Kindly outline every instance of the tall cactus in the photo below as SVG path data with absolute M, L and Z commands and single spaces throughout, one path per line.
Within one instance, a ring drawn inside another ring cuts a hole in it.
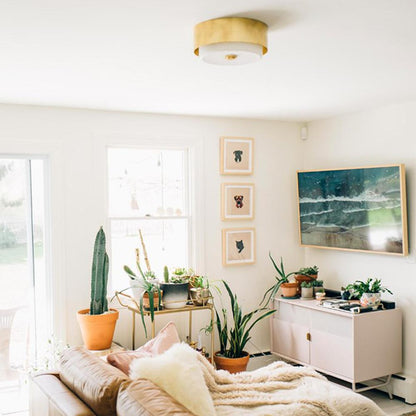
M 109 259 L 106 250 L 106 238 L 102 227 L 100 227 L 95 240 L 93 257 L 91 281 L 91 291 L 90 314 L 95 315 L 101 314 L 108 311 L 107 294 L 107 288 L 109 265 Z

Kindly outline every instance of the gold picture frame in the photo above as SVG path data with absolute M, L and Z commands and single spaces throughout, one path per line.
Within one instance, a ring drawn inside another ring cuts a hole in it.
M 255 247 L 256 241 L 254 228 L 229 228 L 222 230 L 222 258 L 224 266 L 237 266 L 253 264 L 255 263 L 256 255 L 256 251 Z
M 404 164 L 362 167 L 298 171 L 297 176 L 299 237 L 301 246 L 404 256 L 408 254 L 408 241 L 406 199 L 405 170 Z
M 244 220 L 252 220 L 254 217 L 254 195 L 255 187 L 254 183 L 223 183 L 221 186 L 221 217 L 223 221 Z
M 223 175 L 251 175 L 253 172 L 254 148 L 254 138 L 234 137 L 220 137 L 220 173 Z

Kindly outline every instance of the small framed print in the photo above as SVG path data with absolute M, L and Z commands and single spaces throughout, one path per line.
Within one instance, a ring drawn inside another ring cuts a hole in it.
M 222 240 L 223 262 L 224 266 L 240 265 L 251 264 L 255 263 L 255 228 L 231 228 L 222 230 Z
M 221 206 L 222 206 L 221 213 L 223 221 L 234 220 L 249 220 L 254 218 L 254 183 L 223 183 L 221 195 L 222 195 Z
M 253 154 L 254 140 L 251 138 L 229 137 L 220 137 L 220 173 L 224 175 L 249 175 L 253 173 Z

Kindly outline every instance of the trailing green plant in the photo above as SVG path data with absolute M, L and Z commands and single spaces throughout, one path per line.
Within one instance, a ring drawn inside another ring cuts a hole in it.
M 227 282 L 223 280 L 221 280 L 229 296 L 231 308 L 232 326 L 229 326 L 227 309 L 221 307 L 222 319 L 221 319 L 216 308 L 215 307 L 216 319 L 216 324 L 219 336 L 220 344 L 220 352 L 224 357 L 231 358 L 238 358 L 244 356 L 244 349 L 248 341 L 251 339 L 250 332 L 257 322 L 269 316 L 276 311 L 265 308 L 258 308 L 246 314 L 244 314 L 238 302 L 237 296 L 231 290 Z M 261 312 L 260 316 L 257 315 Z
M 323 280 L 314 280 L 311 282 L 313 287 L 323 287 Z
M 127 274 L 132 282 L 133 286 L 137 287 L 142 289 L 143 291 L 139 299 L 139 307 L 141 318 L 145 333 L 147 339 L 147 329 L 144 318 L 144 314 L 143 297 L 146 292 L 149 298 L 149 309 L 151 321 L 152 323 L 154 320 L 154 312 L 155 308 L 154 299 L 154 294 L 158 292 L 158 310 L 161 306 L 161 297 L 162 299 L 160 288 L 158 283 L 155 279 L 156 277 L 153 272 L 149 272 L 143 273 L 142 269 L 140 265 L 139 258 L 136 250 L 136 265 L 139 272 L 140 276 L 135 273 L 125 264 L 123 268 Z M 122 292 L 131 288 L 127 288 L 120 291 Z M 150 281 L 148 276 L 153 277 Z
M 366 282 L 361 281 L 357 280 L 353 283 L 346 286 L 345 289 L 350 292 L 350 299 L 355 298 L 359 299 L 365 293 L 382 293 L 387 292 L 391 294 L 393 293 L 386 287 L 382 286 L 381 279 L 368 278 Z
M 107 290 L 109 263 L 108 255 L 106 252 L 106 239 L 104 231 L 102 227 L 100 227 L 95 239 L 93 256 L 91 280 L 91 290 L 90 313 L 92 315 L 98 315 L 108 311 Z
M 282 256 L 280 259 L 280 267 L 278 267 L 276 263 L 272 257 L 269 251 L 269 257 L 278 275 L 279 276 L 275 276 L 276 281 L 275 284 L 266 291 L 260 304 L 263 304 L 267 306 L 270 302 L 276 295 L 282 283 L 289 283 L 289 277 L 298 273 L 299 272 L 294 272 L 286 273 L 284 268 Z
M 308 277 L 317 275 L 319 270 L 319 267 L 315 265 L 316 266 L 309 267 L 305 267 L 298 270 L 297 274 L 305 275 L 308 276 Z
M 314 286 L 313 283 L 314 282 L 310 282 L 304 281 L 301 283 L 301 287 L 304 288 L 312 288 Z

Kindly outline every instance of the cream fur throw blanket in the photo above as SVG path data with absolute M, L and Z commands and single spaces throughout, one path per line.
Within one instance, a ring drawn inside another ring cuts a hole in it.
M 334 385 L 309 367 L 297 367 L 278 361 L 255 371 L 232 374 L 222 370 L 215 370 L 201 355 L 185 344 L 176 344 L 163 354 L 153 357 L 136 359 L 131 366 L 131 378 L 148 378 L 163 389 L 197 416 L 228 416 L 232 415 L 245 416 L 382 416 L 385 415 L 372 401 L 347 389 Z

